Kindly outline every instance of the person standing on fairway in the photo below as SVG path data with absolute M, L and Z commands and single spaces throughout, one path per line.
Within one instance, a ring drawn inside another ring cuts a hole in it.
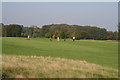
M 30 37 L 29 34 L 27 40 L 30 40 Z
M 57 37 L 57 41 L 60 41 L 60 39 L 61 38 Z
M 51 36 L 50 38 L 49 38 L 51 42 L 52 40 Z
M 73 37 L 73 43 L 75 41 L 75 37 Z
M 66 38 L 64 38 L 64 41 L 66 41 Z

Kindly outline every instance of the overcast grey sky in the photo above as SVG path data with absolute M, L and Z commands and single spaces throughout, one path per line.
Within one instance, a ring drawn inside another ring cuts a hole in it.
M 43 25 L 50 24 L 60 24 L 64 23 L 65 24 L 85 25 L 90 26 L 95 26 L 103 28 L 105 28 L 108 30 L 112 31 L 116 31 L 118 28 L 117 29 L 118 17 L 118 3 L 116 2 L 3 2 L 2 5 L 2 22 L 5 24 L 21 24 L 25 26 L 38 25 L 36 26 L 42 27 Z

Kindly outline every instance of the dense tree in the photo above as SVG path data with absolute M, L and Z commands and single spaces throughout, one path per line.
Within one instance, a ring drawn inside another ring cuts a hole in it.
M 39 27 L 35 26 L 30 26 L 32 27 L 23 27 L 22 32 L 22 37 L 27 37 L 29 35 L 31 37 L 35 37 L 33 38 L 37 37 L 41 37 L 40 36 L 41 29 Z
M 117 36 L 115 36 L 119 33 L 117 32 L 112 32 L 112 31 L 110 32 L 103 28 L 94 27 L 88 26 L 71 25 L 63 24 L 54 24 L 50 25 L 47 25 L 43 26 L 41 34 L 42 32 L 45 36 L 43 37 L 49 37 L 54 36 L 56 38 L 58 36 L 61 38 L 70 38 L 74 36 L 75 37 L 77 38 L 75 39 L 88 39 L 103 40 L 109 40 L 107 39 L 112 40 L 116 40 Z
M 0 23 L 0 37 L 2 37 L 2 26 L 4 26 L 4 24 L 2 23 Z
M 26 27 L 22 27 L 24 26 L 13 24 L 7 25 L 1 24 L 3 25 L 2 29 L 3 33 L 2 36 L 5 37 L 27 37 L 29 35 L 31 37 L 43 37 L 50 38 L 48 37 L 55 38 L 59 37 L 63 39 L 68 38 L 76 37 L 76 39 L 88 39 L 103 40 L 117 40 L 118 38 L 118 33 L 117 31 L 115 32 L 105 30 L 107 29 L 101 28 L 100 28 L 92 26 L 83 26 L 75 25 L 61 24 L 57 24 L 45 25 L 41 28 L 40 28 L 36 26 Z M 120 29 L 119 30 L 120 32 Z
M 2 28 L 2 35 L 5 37 L 20 37 L 21 36 L 22 28 L 24 26 L 15 24 L 11 24 L 9 25 L 3 25 Z
M 118 28 L 118 40 L 120 40 L 120 23 L 119 21 Z

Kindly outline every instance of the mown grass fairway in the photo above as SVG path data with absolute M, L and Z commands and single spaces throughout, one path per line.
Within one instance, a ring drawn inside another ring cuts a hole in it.
M 70 59 L 77 60 L 84 60 L 88 62 L 98 64 L 104 66 L 111 67 L 117 69 L 118 65 L 118 43 L 113 41 L 109 41 L 85 40 L 77 40 L 74 42 L 73 43 L 71 39 L 64 41 L 62 40 L 58 42 L 57 40 L 54 40 L 50 42 L 49 39 L 45 38 L 31 38 L 31 40 L 27 40 L 26 38 L 10 37 L 3 37 L 2 40 L 2 52 L 3 54 L 12 55 L 17 55 L 34 56 L 45 56 L 58 57 Z

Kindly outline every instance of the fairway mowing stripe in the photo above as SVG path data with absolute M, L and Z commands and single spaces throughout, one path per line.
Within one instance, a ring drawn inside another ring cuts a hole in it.
M 49 39 L 43 38 L 31 38 L 31 40 L 27 40 L 26 38 L 7 37 L 3 37 L 2 39 L 3 41 L 2 46 L 3 54 L 16 55 L 22 55 L 29 56 L 27 55 L 34 56 L 32 55 L 41 56 L 45 56 L 58 57 L 62 57 L 70 59 L 79 60 L 85 60 L 89 62 L 94 63 L 105 66 L 110 67 L 117 69 L 118 57 L 118 47 L 117 43 L 105 42 L 99 42 L 95 41 L 93 42 L 90 40 L 76 40 L 74 43 L 71 39 L 64 41 L 59 41 L 59 42 L 55 39 L 54 41 L 50 42 Z

